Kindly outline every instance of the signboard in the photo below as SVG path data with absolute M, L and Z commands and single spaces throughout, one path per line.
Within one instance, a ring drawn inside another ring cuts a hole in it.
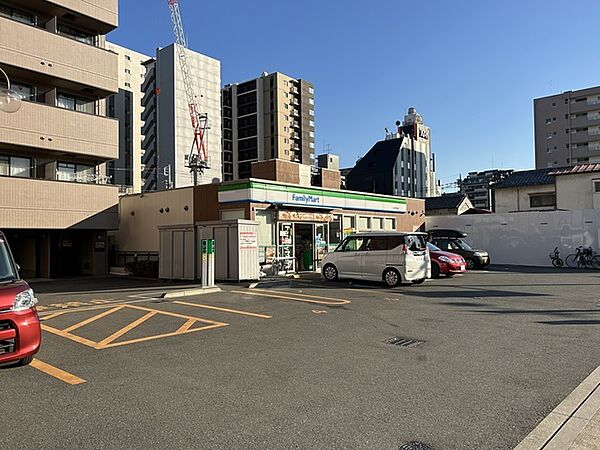
M 257 249 L 258 245 L 257 231 L 241 231 L 239 234 L 239 248 L 242 249 L 253 249 L 251 250 Z
M 277 220 L 281 221 L 304 222 L 330 222 L 334 220 L 334 214 L 312 212 L 294 211 L 278 210 L 277 213 Z
M 300 194 L 293 193 L 289 194 L 289 203 L 296 203 L 306 205 L 319 205 L 323 204 L 323 199 L 320 195 Z

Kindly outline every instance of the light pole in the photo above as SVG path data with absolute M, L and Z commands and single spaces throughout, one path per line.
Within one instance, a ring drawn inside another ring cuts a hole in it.
M 13 113 L 17 112 L 20 108 L 22 103 L 20 95 L 15 91 L 11 89 L 11 85 L 8 76 L 4 70 L 0 68 L 0 73 L 2 73 L 6 79 L 7 83 L 7 89 L 0 88 L 0 111 L 8 113 Z

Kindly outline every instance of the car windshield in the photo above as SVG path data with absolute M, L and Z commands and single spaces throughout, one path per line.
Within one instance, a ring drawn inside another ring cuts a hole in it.
M 408 247 L 409 251 L 420 251 L 425 250 L 426 246 L 426 242 L 423 235 L 405 235 L 405 242 Z
M 458 239 L 455 241 L 459 248 L 463 250 L 469 251 L 473 251 L 472 247 L 465 242 L 459 239 Z
M 13 280 L 18 278 L 12 259 L 10 252 L 9 253 L 8 245 L 4 239 L 0 236 L 0 281 L 5 280 Z
M 427 246 L 430 251 L 443 251 L 440 248 L 431 243 L 427 243 Z

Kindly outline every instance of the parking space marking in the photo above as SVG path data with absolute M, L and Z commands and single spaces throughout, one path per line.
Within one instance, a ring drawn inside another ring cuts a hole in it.
M 294 293 L 290 293 L 278 291 L 269 291 L 258 289 L 254 289 L 251 291 L 239 291 L 233 290 L 230 292 L 247 295 L 258 296 L 303 302 L 317 304 L 336 306 L 346 305 L 351 303 L 351 301 L 343 299 L 339 299 L 310 295 Z M 282 295 L 287 294 L 289 295 Z
M 71 385 L 77 385 L 85 383 L 87 381 L 70 373 L 44 362 L 37 359 L 35 359 L 31 362 L 30 366 L 59 380 Z
M 62 337 L 98 350 L 100 350 L 168 337 L 200 331 L 204 331 L 217 328 L 228 326 L 228 323 L 214 321 L 198 317 L 191 316 L 160 310 L 126 304 L 121 304 L 116 307 L 108 306 L 103 307 L 112 309 L 101 313 L 64 329 L 57 329 L 42 322 L 41 327 L 45 331 Z M 144 311 L 146 314 L 105 338 L 98 342 L 73 334 L 71 331 L 78 329 L 95 321 L 125 308 Z M 184 319 L 185 323 L 174 332 L 164 333 L 118 342 L 113 342 L 157 314 Z M 61 314 L 54 314 L 46 317 L 44 321 L 48 320 L 62 314 L 70 313 L 76 311 L 61 311 Z M 192 328 L 195 323 L 200 323 L 204 324 L 203 326 Z
M 207 309 L 212 310 L 220 311 L 254 317 L 265 319 L 270 319 L 273 317 L 269 315 L 250 312 L 225 308 L 208 305 L 191 303 L 182 301 L 174 301 L 173 303 L 182 305 L 195 307 Z

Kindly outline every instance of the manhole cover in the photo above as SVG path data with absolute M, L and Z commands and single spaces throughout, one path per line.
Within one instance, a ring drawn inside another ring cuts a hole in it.
M 408 348 L 413 348 L 425 342 L 420 340 L 404 337 L 399 337 L 395 336 L 384 341 L 384 343 L 391 345 Z
M 398 450 L 433 450 L 433 448 L 426 444 L 421 442 L 413 441 L 414 442 L 409 442 L 401 445 Z

